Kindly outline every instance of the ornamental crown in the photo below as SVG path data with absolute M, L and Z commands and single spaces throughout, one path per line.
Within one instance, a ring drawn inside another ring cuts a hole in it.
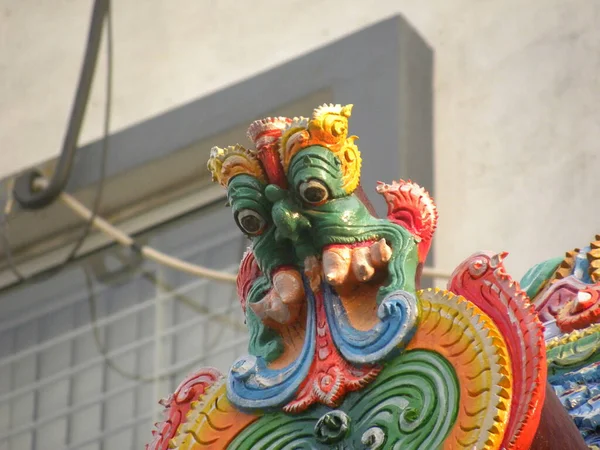
M 246 149 L 239 145 L 224 148 L 213 147 L 207 168 L 212 172 L 213 179 L 226 187 L 233 177 L 240 174 L 247 174 L 255 177 L 262 182 L 276 184 L 286 188 L 286 177 L 291 160 L 300 151 L 311 146 L 321 146 L 331 151 L 340 160 L 342 173 L 344 190 L 349 194 L 353 192 L 359 184 L 361 163 L 360 153 L 354 142 L 357 136 L 348 136 L 348 120 L 351 115 L 353 105 L 343 105 L 324 104 L 314 110 L 312 118 L 296 117 L 292 119 L 283 117 L 270 117 L 253 122 L 248 129 L 247 136 L 254 145 L 254 149 Z

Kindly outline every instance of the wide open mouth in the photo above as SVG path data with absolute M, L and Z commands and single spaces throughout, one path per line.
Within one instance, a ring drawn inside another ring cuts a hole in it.
M 353 242 L 331 244 L 324 246 L 320 254 L 307 257 L 302 268 L 291 266 L 282 266 L 275 269 L 272 274 L 272 289 L 263 300 L 250 305 L 257 315 L 263 319 L 269 326 L 283 333 L 286 326 L 296 326 L 304 323 L 305 318 L 302 313 L 307 294 L 306 289 L 311 289 L 314 296 L 322 290 L 323 281 L 332 286 L 339 297 L 351 324 L 359 330 L 367 330 L 377 323 L 377 296 L 380 287 L 386 284 L 388 279 L 388 265 L 392 257 L 392 249 L 386 240 L 375 237 L 368 239 L 353 239 Z M 303 275 L 308 281 L 306 287 L 302 281 Z
M 358 236 L 337 236 L 321 246 L 320 250 L 305 258 L 303 262 L 297 265 L 281 265 L 272 270 L 270 275 L 272 288 L 258 301 L 248 305 L 268 328 L 275 330 L 282 338 L 285 349 L 281 357 L 271 363 L 270 368 L 283 367 L 294 359 L 302 345 L 306 320 L 306 303 L 310 290 L 318 301 L 325 301 L 321 295 L 325 284 L 330 285 L 340 300 L 338 308 L 342 308 L 350 324 L 356 329 L 362 331 L 368 331 L 380 321 L 377 314 L 380 288 L 387 285 L 391 277 L 388 268 L 392 260 L 393 250 L 391 242 L 375 233 L 365 233 Z
M 281 323 L 291 323 L 295 319 L 294 315 L 287 314 L 288 308 L 305 301 L 306 292 L 301 279 L 303 274 L 309 281 L 309 285 L 314 294 L 321 290 L 321 283 L 325 282 L 334 287 L 336 292 L 342 297 L 358 298 L 361 293 L 368 297 L 376 296 L 377 289 L 385 284 L 388 278 L 388 266 L 393 256 L 393 249 L 386 239 L 375 236 L 364 238 L 340 238 L 348 242 L 337 242 L 323 246 L 320 254 L 310 256 L 304 259 L 303 268 L 292 266 L 281 266 L 274 269 L 271 276 L 273 288 L 270 294 L 273 306 L 280 306 L 278 316 L 271 314 L 272 318 Z

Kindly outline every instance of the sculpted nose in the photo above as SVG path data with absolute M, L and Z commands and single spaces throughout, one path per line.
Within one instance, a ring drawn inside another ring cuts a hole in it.
M 306 217 L 302 215 L 300 211 L 288 197 L 288 192 L 274 185 L 269 185 L 265 190 L 265 194 L 268 200 L 274 203 L 272 210 L 272 216 L 273 222 L 276 227 L 276 240 L 288 239 L 294 242 L 298 241 L 301 232 L 306 229 L 310 228 L 310 223 Z
M 276 185 L 270 184 L 265 189 L 265 195 L 270 202 L 275 203 L 286 198 L 287 196 L 287 192 Z

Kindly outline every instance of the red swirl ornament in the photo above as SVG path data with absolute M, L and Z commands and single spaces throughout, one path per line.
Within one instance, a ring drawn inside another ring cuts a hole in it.
M 599 285 L 580 290 L 574 299 L 565 304 L 558 312 L 556 316 L 556 322 L 562 332 L 570 332 L 579 329 L 585 328 L 600 321 L 600 285 Z

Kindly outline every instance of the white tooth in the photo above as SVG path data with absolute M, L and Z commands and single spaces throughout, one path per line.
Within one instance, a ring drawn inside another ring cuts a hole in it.
M 386 243 L 385 239 L 382 239 L 371 245 L 371 262 L 376 268 L 380 268 L 384 266 L 388 263 L 391 258 L 392 254 L 392 250 L 390 246 Z
M 585 302 L 591 299 L 592 295 L 589 292 L 579 291 L 577 295 L 577 301 L 584 302 Z
M 258 317 L 262 320 L 263 319 L 267 316 L 267 309 L 269 308 L 268 304 L 268 300 L 266 297 L 255 303 L 249 303 L 250 307 L 257 316 Z
M 288 305 L 284 304 L 279 296 L 276 294 L 271 297 L 270 307 L 267 311 L 267 315 L 274 320 L 280 323 L 284 324 L 289 322 L 290 318 L 290 311 Z
M 275 291 L 279 294 L 281 301 L 285 304 L 300 303 L 304 298 L 304 288 L 300 274 L 294 270 L 284 270 L 286 271 L 281 271 L 275 274 L 273 278 L 273 283 Z
M 323 254 L 323 269 L 327 282 L 333 285 L 339 285 L 345 282 L 350 269 L 351 259 L 351 249 L 347 247 L 333 247 L 326 250 Z
M 369 247 L 361 247 L 354 249 L 352 259 L 352 268 L 354 273 L 356 277 L 359 281 L 367 281 L 372 278 L 375 272 L 374 268 L 370 261 L 370 251 Z
M 304 264 L 304 275 L 308 278 L 311 289 L 316 293 L 320 290 L 321 279 L 321 264 L 315 256 L 310 256 L 305 259 Z M 304 293 L 304 289 L 302 292 Z

